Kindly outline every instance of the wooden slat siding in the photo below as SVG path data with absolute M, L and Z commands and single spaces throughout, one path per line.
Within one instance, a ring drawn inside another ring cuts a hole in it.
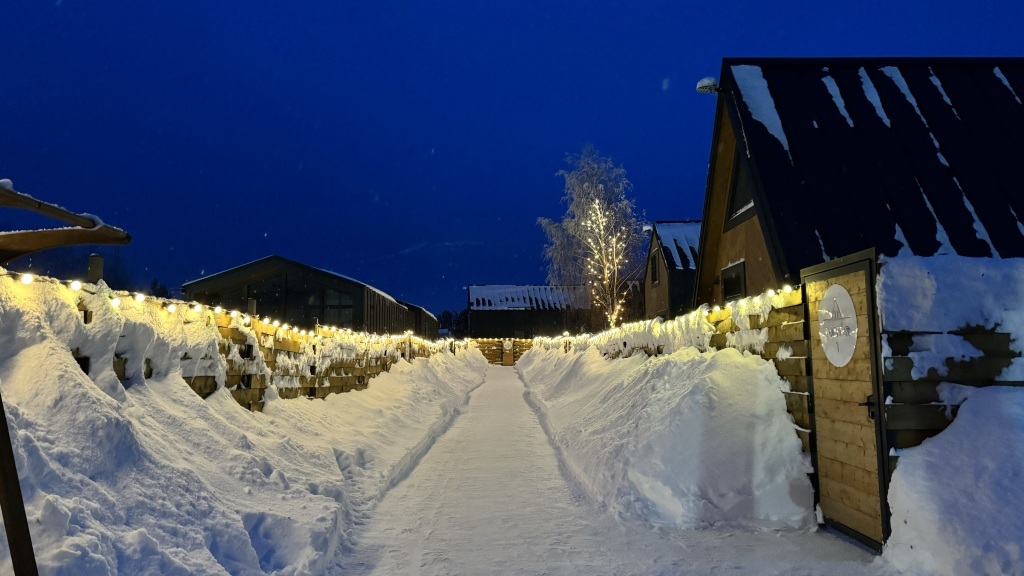
M 902 404 L 885 405 L 886 429 L 891 430 L 931 430 L 937 432 L 943 430 L 949 426 L 951 419 L 946 416 L 946 406 Z M 950 415 L 955 415 L 954 407 L 950 407 Z
M 828 457 L 846 464 L 868 472 L 873 475 L 877 475 L 878 468 L 874 445 L 868 448 L 844 441 L 822 436 L 820 432 L 820 424 L 818 427 L 817 447 L 819 453 L 818 457 Z M 820 418 L 816 412 L 816 423 Z M 841 480 L 836 478 L 832 479 Z
M 793 357 L 785 360 L 772 359 L 780 376 L 786 377 L 793 376 L 807 376 L 807 365 L 806 358 L 797 357 Z
M 926 375 L 916 380 L 944 381 L 967 384 L 997 382 L 1002 373 L 1012 363 L 1013 357 L 999 357 L 984 356 L 964 361 L 955 361 L 946 358 L 947 375 L 940 375 L 934 367 L 929 368 Z M 915 380 L 912 376 L 913 359 L 909 357 L 891 357 L 883 359 L 883 379 L 887 381 L 898 381 Z
M 880 509 L 878 505 L 879 499 L 877 488 L 877 478 L 874 482 L 876 489 L 872 492 L 866 492 L 858 489 L 842 481 L 840 469 L 840 477 L 835 479 L 823 475 L 820 486 L 822 496 L 838 502 L 880 522 Z
M 263 389 L 267 387 L 266 380 L 266 376 L 263 374 L 248 374 L 242 375 L 237 374 L 226 376 L 225 387 L 230 388 L 238 386 L 244 377 L 249 376 L 250 378 L 250 388 L 255 389 Z

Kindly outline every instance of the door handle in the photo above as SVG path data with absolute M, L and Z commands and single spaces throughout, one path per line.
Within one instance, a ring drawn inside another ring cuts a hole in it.
M 875 420 L 877 415 L 877 411 L 875 399 L 874 394 L 868 396 L 864 402 L 858 403 L 858 406 L 863 406 L 868 408 L 868 416 L 870 420 Z

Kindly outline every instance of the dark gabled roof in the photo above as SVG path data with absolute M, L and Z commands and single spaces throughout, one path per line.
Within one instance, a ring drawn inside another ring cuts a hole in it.
M 688 220 L 681 221 L 655 221 L 652 225 L 652 236 L 657 235 L 663 251 L 665 259 L 669 269 L 684 270 L 696 270 L 700 233 L 700 221 Z
M 332 271 L 311 266 L 277 255 L 271 255 L 263 258 L 197 279 L 188 281 L 181 286 L 187 291 L 189 286 L 200 285 L 211 280 L 225 278 L 248 269 L 253 269 L 277 263 L 296 268 L 303 269 L 314 274 L 343 280 L 343 281 L 361 286 L 378 293 L 388 299 L 397 302 L 392 296 L 370 285 L 350 277 Z
M 724 59 L 720 92 L 736 133 L 739 155 L 749 157 L 755 180 L 755 206 L 768 235 L 782 248 L 781 272 L 794 275 L 802 268 L 874 246 L 885 256 L 908 252 L 927 256 L 946 253 L 980 257 L 1024 257 L 1024 177 L 1024 58 L 902 58 Z
M 509 285 L 468 285 L 469 309 L 474 310 L 545 310 L 590 309 L 589 295 L 585 286 Z

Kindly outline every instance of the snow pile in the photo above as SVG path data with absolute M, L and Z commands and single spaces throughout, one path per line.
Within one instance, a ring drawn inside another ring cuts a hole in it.
M 950 256 L 883 258 L 876 284 L 879 310 L 884 331 L 949 332 L 971 327 L 980 327 L 1014 335 L 1012 346 L 1018 352 L 1024 352 L 1024 259 L 1006 260 Z M 943 371 L 946 365 L 940 360 L 949 357 L 967 359 L 977 357 L 980 353 L 963 339 L 947 337 L 936 339 L 936 353 L 915 355 L 915 367 L 926 371 L 929 366 Z M 1000 380 L 1017 381 L 1024 380 L 1024 360 L 1016 357 L 1000 376 Z
M 945 383 L 938 387 L 944 405 L 961 405 L 955 419 L 947 429 L 917 447 L 901 450 L 888 495 L 892 516 L 892 533 L 882 557 L 899 569 L 921 574 L 1024 574 L 1024 527 L 1017 511 L 1024 509 L 1024 389 L 1003 387 L 971 388 Z M 933 367 L 944 375 L 946 357 L 964 360 L 981 356 L 981 352 L 952 332 L 977 326 L 1012 335 L 1011 348 L 1019 353 L 1024 332 L 1024 261 L 937 256 L 885 258 L 876 284 L 883 330 L 937 333 L 915 336 L 911 355 L 917 375 Z M 1024 364 L 1018 356 L 999 376 L 1000 380 L 1024 381 Z
M 814 525 L 811 488 L 807 475 L 810 470 L 780 390 L 787 387 L 769 361 L 732 349 L 702 352 L 685 347 L 671 354 L 649 358 L 644 355 L 615 360 L 605 359 L 597 347 L 576 351 L 535 348 L 525 354 L 517 366 L 529 390 L 529 397 L 567 467 L 586 493 L 620 515 L 687 528 L 736 525 L 760 528 L 806 528 Z
M 473 388 L 482 382 L 486 364 L 478 351 L 459 351 L 460 359 L 448 353 L 397 364 L 362 391 L 330 396 L 324 400 L 281 400 L 270 387 L 263 414 L 245 411 L 222 386 L 204 401 L 181 378 L 181 357 L 186 354 L 223 381 L 225 363 L 217 352 L 216 327 L 129 305 L 113 308 L 102 283 L 78 294 L 53 281 L 38 281 L 26 286 L 7 276 L 0 278 L 0 381 L 38 563 L 44 574 L 293 574 L 322 572 L 354 538 L 369 509 L 404 476 L 453 419 Z M 127 389 L 119 382 L 111 367 L 115 352 L 126 359 Z M 0 574 L 12 571 L 5 537 L 0 545 Z M 92 323 L 84 324 L 76 304 L 81 297 L 93 311 Z M 71 352 L 91 358 L 87 375 Z M 150 359 L 152 378 L 144 378 L 144 359 Z
M 1024 527 L 1019 512 L 1024 509 L 1024 458 L 1021 453 L 1024 442 L 1024 389 L 1004 387 L 970 388 L 945 384 L 940 390 L 948 403 L 956 403 L 966 398 L 949 428 L 919 446 L 902 452 L 890 486 L 889 501 L 892 512 L 892 534 L 885 547 L 884 558 L 897 568 L 913 574 L 950 575 L 1024 574 Z

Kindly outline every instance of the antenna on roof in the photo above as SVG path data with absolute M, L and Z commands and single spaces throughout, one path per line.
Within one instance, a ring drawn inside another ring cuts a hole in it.
M 696 92 L 711 94 L 718 93 L 720 89 L 717 79 L 713 77 L 705 77 L 698 82 L 696 86 Z

